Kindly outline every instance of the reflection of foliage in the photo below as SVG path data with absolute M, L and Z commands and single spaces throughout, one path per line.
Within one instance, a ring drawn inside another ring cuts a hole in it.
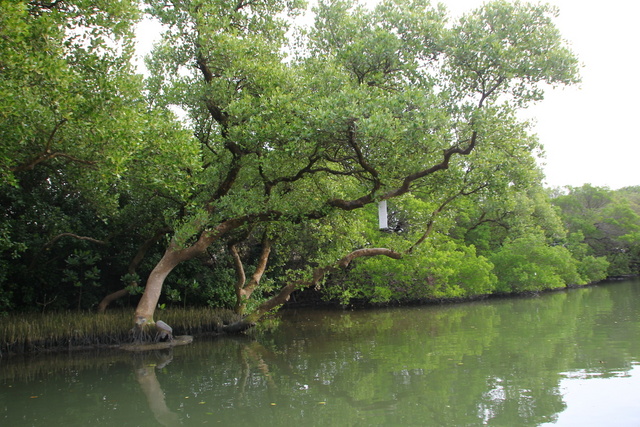
M 140 282 L 140 278 L 137 273 L 129 273 L 123 276 L 122 276 L 121 280 L 125 286 L 125 288 L 129 293 L 131 295 L 136 295 L 142 292 L 142 288 L 137 284 Z
M 193 396 L 220 410 L 219 419 L 222 423 L 240 422 L 279 425 L 295 422 L 309 424 L 321 418 L 324 425 L 397 425 L 401 421 L 403 425 L 481 425 L 484 420 L 490 425 L 514 425 L 533 426 L 552 421 L 565 406 L 559 385 L 563 372 L 585 369 L 595 374 L 627 370 L 639 350 L 637 321 L 628 316 L 638 288 L 613 286 L 554 293 L 534 298 L 496 300 L 458 305 L 364 311 L 322 311 L 284 312 L 280 330 L 269 335 L 269 343 L 263 347 L 251 341 L 227 340 L 188 347 L 191 359 L 173 362 L 163 384 L 174 383 Z M 611 335 L 604 331 L 613 325 L 625 338 L 622 349 L 611 349 L 607 343 Z M 183 409 L 196 421 L 205 411 L 189 398 Z M 234 407 L 252 407 L 251 413 L 228 409 L 231 401 Z
M 530 298 L 508 298 L 454 305 L 370 310 L 284 311 L 279 329 L 254 338 L 200 339 L 189 346 L 175 348 L 173 362 L 159 370 L 163 360 L 152 354 L 101 353 L 92 358 L 77 354 L 54 356 L 51 364 L 42 356 L 27 366 L 22 358 L 3 362 L 2 379 L 11 378 L 13 390 L 35 383 L 52 404 L 43 409 L 19 398 L 6 409 L 9 416 L 13 413 L 41 415 L 46 409 L 48 423 L 62 420 L 71 425 L 82 424 L 88 411 L 112 424 L 125 413 L 132 424 L 145 424 L 150 411 L 131 370 L 140 366 L 153 367 L 169 409 L 191 424 L 250 425 L 385 425 L 426 425 L 449 426 L 503 425 L 534 426 L 553 421 L 565 407 L 560 383 L 569 372 L 580 372 L 585 378 L 614 376 L 630 370 L 640 354 L 640 332 L 637 302 L 640 288 L 638 281 L 552 293 Z M 84 396 L 82 412 L 65 411 L 69 399 Z M 4 400 L 10 392 L 6 387 L 0 393 Z M 108 403 L 117 395 L 117 405 Z

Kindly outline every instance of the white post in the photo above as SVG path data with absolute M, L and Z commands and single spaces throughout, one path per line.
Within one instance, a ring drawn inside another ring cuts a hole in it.
M 383 200 L 379 202 L 378 207 L 379 230 L 384 230 L 388 228 L 387 208 L 387 204 L 386 200 Z

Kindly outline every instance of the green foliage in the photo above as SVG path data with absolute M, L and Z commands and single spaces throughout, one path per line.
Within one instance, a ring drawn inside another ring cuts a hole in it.
M 538 185 L 541 176 L 534 156 L 542 150 L 527 124 L 517 119 L 517 108 L 541 99 L 543 86 L 576 83 L 577 63 L 553 24 L 556 11 L 548 6 L 494 1 L 450 23 L 445 9 L 423 0 L 383 1 L 370 9 L 349 1 L 322 1 L 315 7 L 315 21 L 307 28 L 293 28 L 303 2 L 279 0 L 239 3 L 222 0 L 193 2 L 148 0 L 146 11 L 166 27 L 147 64 L 150 74 L 144 81 L 132 71 L 133 27 L 140 14 L 136 2 L 125 0 L 95 4 L 81 0 L 50 3 L 0 0 L 4 13 L 0 20 L 0 189 L 0 268 L 0 310 L 41 305 L 52 309 L 96 305 L 99 297 L 126 287 L 134 304 L 144 279 L 165 250 L 198 253 L 179 265 L 167 279 L 161 304 L 234 307 L 236 274 L 227 249 L 231 242 L 239 247 L 247 278 L 254 273 L 261 253 L 260 239 L 266 232 L 272 247 L 267 270 L 247 304 L 253 308 L 289 283 L 307 283 L 317 267 L 327 267 L 357 248 L 384 247 L 407 253 L 402 260 L 358 259 L 344 278 L 336 274 L 327 281 L 326 294 L 345 303 L 355 298 L 376 302 L 465 297 L 493 292 L 497 282 L 488 258 L 501 260 L 499 276 L 506 274 L 503 248 L 534 239 L 540 254 L 522 253 L 525 264 L 555 260 L 565 266 L 546 279 L 551 285 L 581 282 L 575 269 L 588 281 L 602 276 L 603 255 L 578 240 L 568 241 L 556 211 Z M 640 233 L 633 226 L 637 204 L 614 203 L 615 207 L 603 213 L 601 231 L 612 232 L 624 247 L 614 264 L 630 271 Z M 377 231 L 375 202 L 389 200 L 391 232 Z M 584 220 L 568 231 L 596 240 L 596 230 Z M 181 122 L 173 112 L 185 112 Z M 575 260 L 561 246 L 566 243 Z
M 121 282 L 123 283 L 124 287 L 129 293 L 131 295 L 136 295 L 141 292 L 141 288 L 138 284 L 140 281 L 140 277 L 135 273 L 127 273 L 121 277 Z
M 90 307 L 108 293 L 123 288 L 119 278 L 129 273 L 129 266 L 144 242 L 166 226 L 165 215 L 175 219 L 197 185 L 188 171 L 198 167 L 199 147 L 171 113 L 161 109 L 150 109 L 144 95 L 142 77 L 135 74 L 131 60 L 134 46 L 133 27 L 139 16 L 138 2 L 121 0 L 100 3 L 81 1 L 48 2 L 2 1 L 0 23 L 0 135 L 0 205 L 4 213 L 0 218 L 0 253 L 2 300 L 10 300 L 13 308 L 48 306 L 55 309 L 71 306 L 77 298 L 77 284 L 88 281 L 100 286 L 83 298 L 83 306 Z M 66 261 L 86 250 L 102 258 L 94 266 L 103 271 L 100 279 L 85 277 L 92 270 L 86 270 L 79 278 Z
M 495 284 L 495 277 L 492 272 L 492 265 L 486 258 L 476 255 L 475 248 L 457 245 L 453 241 L 443 240 L 441 242 L 419 246 L 410 254 L 406 255 L 400 260 L 392 260 L 380 257 L 360 261 L 344 278 L 332 279 L 323 292 L 326 297 L 338 299 L 345 305 L 351 299 L 362 299 L 374 303 L 384 303 L 393 301 L 436 300 L 440 299 L 473 297 L 491 293 Z
M 87 291 L 91 292 L 91 288 L 96 288 L 100 286 L 101 272 L 97 264 L 100 259 L 100 255 L 89 251 L 75 250 L 65 261 L 66 267 L 63 271 L 62 281 L 71 283 L 73 287 L 77 288 L 77 310 L 83 309 L 83 302 L 86 306 L 87 295 Z M 98 301 L 91 301 L 92 305 Z
M 528 236 L 515 239 L 507 243 L 490 258 L 495 267 L 494 271 L 498 279 L 496 291 L 502 293 L 539 291 L 587 283 L 578 273 L 578 263 L 567 249 L 561 246 L 548 246 L 542 236 L 533 234 Z
M 557 196 L 553 199 L 553 203 L 560 208 L 562 218 L 568 228 L 579 239 L 581 246 L 573 243 L 573 247 L 579 248 L 579 256 L 589 255 L 600 258 L 606 257 L 608 264 L 607 276 L 633 275 L 640 273 L 640 259 L 637 255 L 640 244 L 640 215 L 637 208 L 637 192 L 632 188 L 613 191 L 607 188 L 595 187 L 587 184 L 579 188 L 568 187 L 568 193 Z
M 232 266 L 224 262 L 214 264 L 214 259 L 200 259 L 182 263 L 167 281 L 161 301 L 171 307 L 200 307 L 233 308 L 235 301 L 235 296 L 231 284 L 234 280 Z
M 76 287 L 81 287 L 86 284 L 94 286 L 98 286 L 98 281 L 100 277 L 100 271 L 96 264 L 100 259 L 100 256 L 89 251 L 84 251 L 74 250 L 76 251 L 65 260 L 67 267 L 63 272 L 64 276 L 64 281 L 71 282 Z
M 588 283 L 594 283 L 608 278 L 607 273 L 610 264 L 605 257 L 596 257 L 589 255 L 580 259 L 577 268 L 579 275 Z
M 535 84 L 539 81 L 544 81 L 553 85 L 577 83 L 578 62 L 568 48 L 564 46 L 558 30 L 552 23 L 558 12 L 554 7 L 542 4 L 516 3 L 500 0 L 487 3 L 479 9 L 464 16 L 449 37 L 454 38 L 450 43 L 449 52 L 453 59 L 448 70 L 460 85 L 459 90 L 484 93 L 498 79 L 507 79 L 508 83 L 500 88 L 501 92 L 514 96 L 516 103 L 522 105 L 532 100 L 540 100 L 543 96 L 542 88 Z M 477 75 L 488 76 L 479 81 Z
M 138 16 L 136 4 L 123 0 L 116 2 L 104 2 L 97 6 L 80 1 L 50 3 L 49 7 L 36 2 L 2 2 L 3 18 L 0 57 L 3 66 L 0 114 L 3 118 L 0 131 L 3 142 L 0 154 L 2 184 L 17 184 L 16 173 L 29 170 L 44 163 L 67 164 L 66 171 L 84 191 L 96 197 L 107 193 L 106 186 L 122 170 L 122 159 L 126 152 L 122 142 L 134 139 L 138 126 L 136 115 L 136 88 L 142 81 L 132 73 L 131 56 L 133 50 L 132 27 Z

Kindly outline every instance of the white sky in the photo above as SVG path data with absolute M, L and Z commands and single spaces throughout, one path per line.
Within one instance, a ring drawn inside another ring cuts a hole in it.
M 586 183 L 615 189 L 640 184 L 640 134 L 634 128 L 640 121 L 640 34 L 637 22 L 640 16 L 640 3 L 632 0 L 610 0 L 606 2 L 583 0 L 547 0 L 542 2 L 557 6 L 561 12 L 556 24 L 583 66 L 581 72 L 582 82 L 579 86 L 548 91 L 543 101 L 530 108 L 523 116 L 535 120 L 535 131 L 547 153 L 543 163 L 547 186 L 580 186 Z M 481 6 L 485 0 L 441 0 L 453 15 L 457 15 Z
M 640 133 L 635 132 L 634 123 L 640 124 L 640 48 L 640 35 L 637 22 L 640 16 L 640 3 L 632 0 L 610 0 L 605 3 L 585 0 L 548 0 L 544 2 L 558 6 L 561 12 L 556 24 L 583 65 L 582 82 L 579 86 L 549 91 L 543 101 L 529 109 L 523 116 L 536 120 L 535 132 L 547 151 L 543 166 L 547 186 L 580 186 L 586 183 L 615 189 L 640 184 Z M 485 0 L 441 0 L 454 16 L 483 5 Z M 157 34 L 157 27 L 146 27 L 141 37 Z

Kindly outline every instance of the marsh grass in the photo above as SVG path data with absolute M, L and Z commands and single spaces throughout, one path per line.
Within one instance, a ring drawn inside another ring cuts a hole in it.
M 0 355 L 28 353 L 44 351 L 118 345 L 132 341 L 133 312 L 126 310 L 116 310 L 101 314 L 90 312 L 73 312 L 13 314 L 0 319 Z M 207 333 L 217 333 L 223 324 L 232 323 L 240 317 L 229 310 L 205 308 L 188 308 L 186 309 L 169 309 L 156 312 L 155 319 L 164 321 L 173 327 L 174 335 L 195 335 Z

